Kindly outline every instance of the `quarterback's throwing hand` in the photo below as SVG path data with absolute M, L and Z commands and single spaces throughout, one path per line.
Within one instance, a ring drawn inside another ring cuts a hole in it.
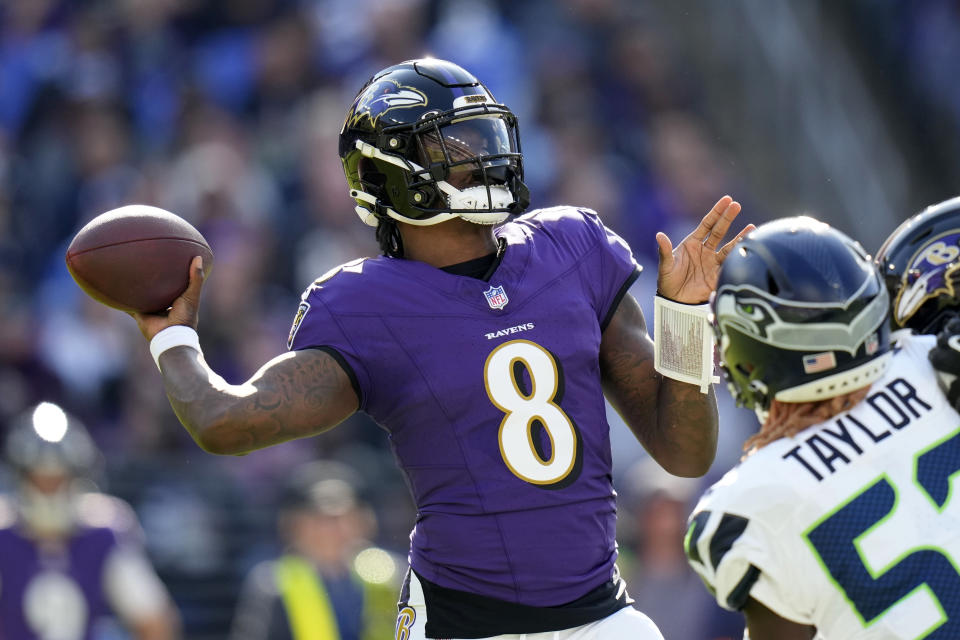
M 142 333 L 148 342 L 158 333 L 169 326 L 178 325 L 184 325 L 196 329 L 198 324 L 199 302 L 204 279 L 203 263 L 201 256 L 196 256 L 192 261 L 190 266 L 189 283 L 186 290 L 174 301 L 170 309 L 160 314 L 145 314 L 135 313 L 131 314 L 136 321 Z
M 929 353 L 929 359 L 936 371 L 941 388 L 947 396 L 950 403 L 957 409 L 960 396 L 960 385 L 957 380 L 960 375 L 960 316 L 954 316 L 944 326 L 937 336 L 937 344 Z
M 714 206 L 695 229 L 675 249 L 666 234 L 659 232 L 656 236 L 659 252 L 658 293 L 662 296 L 678 302 L 693 304 L 706 302 L 715 287 L 720 266 L 727 255 L 740 239 L 755 228 L 752 224 L 746 226 L 732 240 L 720 246 L 731 224 L 741 210 L 741 205 L 729 196 L 724 196 Z

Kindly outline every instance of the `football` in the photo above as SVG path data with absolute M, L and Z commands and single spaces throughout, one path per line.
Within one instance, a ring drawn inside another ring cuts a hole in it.
M 91 297 L 108 306 L 127 312 L 153 313 L 165 310 L 187 287 L 189 280 L 189 266 L 194 256 L 202 256 L 205 275 L 209 274 L 213 261 L 213 252 L 203 236 L 186 220 L 164 209 L 143 205 L 128 205 L 101 214 L 84 226 L 75 236 L 68 247 L 65 258 L 68 270 L 75 281 Z

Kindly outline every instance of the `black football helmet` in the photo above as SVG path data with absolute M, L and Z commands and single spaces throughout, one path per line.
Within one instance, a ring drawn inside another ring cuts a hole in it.
M 90 473 L 98 461 L 99 451 L 84 426 L 75 418 L 54 403 L 42 402 L 14 419 L 5 442 L 5 458 L 12 468 L 23 474 L 35 472 L 80 476 Z
M 49 402 L 42 402 L 14 419 L 5 442 L 5 457 L 10 466 L 17 472 L 18 480 L 16 506 L 20 517 L 33 531 L 44 535 L 57 536 L 64 534 L 74 526 L 82 480 L 91 481 L 99 463 L 99 451 L 83 425 L 57 405 Z M 61 478 L 50 485 L 37 484 L 37 477 Z
M 877 253 L 876 260 L 892 301 L 891 324 L 894 329 L 908 328 L 920 333 L 937 333 L 949 314 L 960 312 L 960 196 L 930 206 L 902 223 L 885 241 Z
M 808 217 L 792 217 L 764 224 L 744 238 L 724 261 L 712 303 L 714 326 L 720 346 L 721 364 L 731 392 L 738 404 L 755 410 L 763 423 L 772 401 L 797 402 L 815 401 L 841 395 L 870 384 L 884 373 L 889 359 L 889 298 L 875 265 L 859 244 L 828 225 Z
M 396 220 L 415 225 L 431 225 L 457 217 L 480 224 L 498 224 L 512 214 L 522 213 L 529 204 L 529 192 L 523 181 L 523 166 L 516 116 L 505 106 L 498 103 L 484 85 L 465 69 L 444 60 L 427 58 L 403 62 L 378 72 L 363 86 L 348 112 L 339 138 L 339 153 L 358 215 L 368 225 L 378 227 L 382 222 Z

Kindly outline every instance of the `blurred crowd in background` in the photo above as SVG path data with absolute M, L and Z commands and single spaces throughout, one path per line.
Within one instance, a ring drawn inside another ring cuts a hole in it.
M 722 194 L 730 193 L 744 204 L 744 223 L 795 213 L 780 207 L 799 203 L 852 234 L 873 215 L 820 209 L 830 198 L 813 191 L 776 198 L 750 166 L 789 175 L 798 154 L 788 149 L 742 144 L 715 87 L 729 81 L 729 103 L 742 96 L 737 68 L 757 61 L 712 59 L 703 39 L 677 37 L 684 26 L 717 39 L 737 39 L 738 33 L 716 33 L 694 2 L 653 3 L 613 0 L 5 0 L 0 8 L 0 425 L 41 399 L 57 402 L 84 422 L 104 454 L 100 486 L 132 503 L 145 529 L 148 551 L 180 607 L 187 638 L 224 637 L 241 582 L 252 567 L 278 550 L 274 519 L 284 476 L 294 466 L 320 457 L 348 463 L 364 478 L 358 490 L 376 520 L 369 536 L 377 545 L 403 558 L 414 516 L 402 477 L 395 469 L 384 433 L 360 415 L 325 435 L 236 458 L 206 455 L 188 438 L 170 409 L 142 338 L 130 317 L 90 301 L 64 269 L 64 251 L 74 231 L 101 212 L 129 203 L 154 204 L 188 219 L 204 234 L 216 253 L 213 271 L 204 290 L 200 332 L 206 360 L 231 383 L 245 380 L 265 361 L 281 352 L 301 293 L 314 278 L 350 258 L 378 253 L 372 230 L 356 220 L 337 153 L 338 130 L 355 93 L 375 70 L 423 54 L 453 60 L 470 70 L 518 115 L 532 207 L 563 203 L 591 207 L 628 241 L 645 270 L 634 295 L 649 309 L 656 273 L 655 231 L 662 230 L 678 241 Z M 907 196 L 895 204 L 901 220 L 931 201 L 956 194 L 960 151 L 960 85 L 954 81 L 960 52 L 960 9 L 955 1 L 889 1 L 874 13 L 871 2 L 805 3 L 823 10 L 816 18 L 837 26 L 822 32 L 846 43 L 855 62 L 867 50 L 875 66 L 862 74 L 906 167 Z M 723 411 L 721 453 L 709 478 L 676 486 L 648 465 L 642 450 L 612 416 L 621 504 L 621 545 L 630 589 L 668 637 L 686 640 L 739 636 L 738 619 L 724 616 L 686 566 L 680 545 L 690 502 L 705 483 L 737 461 L 739 442 L 756 427 L 753 415 L 734 409 L 719 386 Z

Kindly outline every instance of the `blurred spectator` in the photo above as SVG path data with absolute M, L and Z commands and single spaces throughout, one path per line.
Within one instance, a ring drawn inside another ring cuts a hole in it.
M 16 419 L 6 439 L 5 455 L 16 475 L 16 491 L 0 500 L 0 637 L 22 640 L 81 640 L 85 638 L 119 637 L 107 631 L 121 625 L 138 640 L 167 640 L 177 637 L 179 622 L 170 597 L 142 551 L 140 529 L 132 510 L 117 498 L 92 491 L 91 475 L 98 453 L 84 427 L 55 404 L 44 402 Z
M 279 558 L 256 565 L 248 576 L 238 603 L 231 635 L 231 640 L 268 640 L 321 638 L 338 638 L 342 640 L 373 640 L 392 637 L 397 613 L 396 594 L 400 581 L 398 565 L 387 551 L 368 545 L 375 525 L 372 512 L 359 498 L 355 488 L 358 478 L 350 468 L 335 462 L 323 461 L 311 463 L 295 471 L 280 501 L 278 524 L 279 535 L 285 549 Z

